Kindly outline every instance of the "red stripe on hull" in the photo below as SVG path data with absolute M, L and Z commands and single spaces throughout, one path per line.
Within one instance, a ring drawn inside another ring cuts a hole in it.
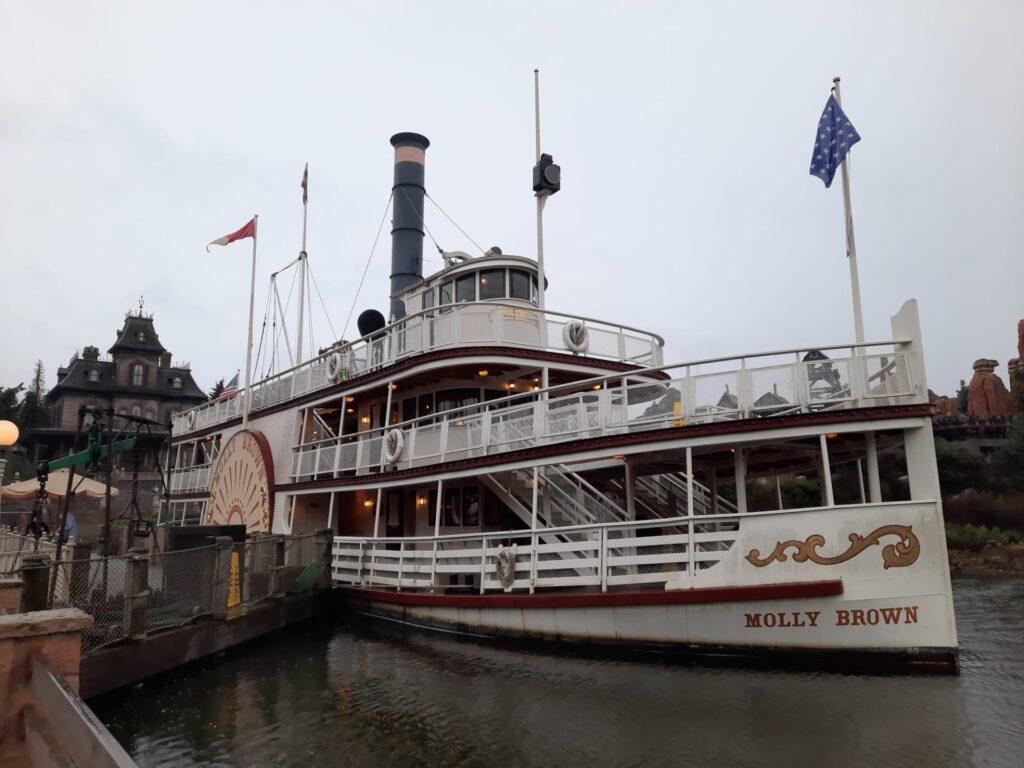
M 345 586 L 337 587 L 344 597 L 360 601 L 389 603 L 406 606 L 418 606 L 464 608 L 509 608 L 516 609 L 577 608 L 718 603 L 837 596 L 843 593 L 842 580 L 746 586 L 704 588 L 635 592 L 571 593 L 522 595 L 518 594 L 498 595 L 433 594 L 388 591 Z

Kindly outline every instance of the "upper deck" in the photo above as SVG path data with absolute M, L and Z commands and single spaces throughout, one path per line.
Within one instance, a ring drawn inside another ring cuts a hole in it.
M 296 398 L 327 389 L 345 380 L 354 380 L 406 360 L 435 351 L 472 347 L 535 350 L 618 362 L 642 368 L 661 366 L 663 360 L 664 340 L 656 334 L 627 326 L 585 317 L 540 309 L 529 304 L 508 300 L 504 301 L 476 301 L 436 306 L 411 314 L 379 331 L 351 342 L 340 342 L 316 358 L 254 384 L 251 388 L 250 413 L 254 414 Z M 207 429 L 241 417 L 245 394 L 243 389 L 237 397 L 220 401 L 212 401 L 176 415 L 172 418 L 172 438 Z M 583 352 L 574 353 L 565 340 L 566 327 L 575 321 L 586 327 L 586 343 Z

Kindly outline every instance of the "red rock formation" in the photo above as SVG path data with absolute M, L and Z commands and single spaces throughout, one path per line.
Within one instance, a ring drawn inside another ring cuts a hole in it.
M 955 416 L 959 414 L 959 404 L 956 397 L 940 396 L 929 390 L 929 401 L 935 408 L 934 414 L 936 417 Z
M 973 365 L 974 375 L 968 387 L 968 416 L 983 418 L 1006 415 L 1013 413 L 1014 405 L 1011 395 L 998 375 L 993 372 L 998 365 L 997 361 L 989 359 L 978 359 Z
M 1018 324 L 1018 357 L 1007 362 L 1008 374 L 1014 409 L 1024 411 L 1024 375 L 1024 320 L 1020 320 Z

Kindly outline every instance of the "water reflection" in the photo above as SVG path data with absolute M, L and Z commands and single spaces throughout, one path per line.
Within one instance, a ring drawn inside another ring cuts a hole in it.
M 962 677 L 892 677 L 772 672 L 590 659 L 523 652 L 458 641 L 442 635 L 394 632 L 379 624 L 308 629 L 138 689 L 91 703 L 142 766 L 370 766 L 731 765 L 754 766 L 805 765 L 853 766 L 1016 765 L 1024 743 L 1024 662 L 1020 654 L 1024 625 L 1024 579 L 957 579 L 956 598 L 963 657 Z

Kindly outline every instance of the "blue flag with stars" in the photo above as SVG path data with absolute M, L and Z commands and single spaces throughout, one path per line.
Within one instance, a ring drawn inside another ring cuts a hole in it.
M 810 174 L 819 177 L 824 183 L 826 188 L 830 187 L 837 170 L 851 147 L 862 138 L 847 117 L 833 95 L 830 95 L 820 119 L 810 165 Z

